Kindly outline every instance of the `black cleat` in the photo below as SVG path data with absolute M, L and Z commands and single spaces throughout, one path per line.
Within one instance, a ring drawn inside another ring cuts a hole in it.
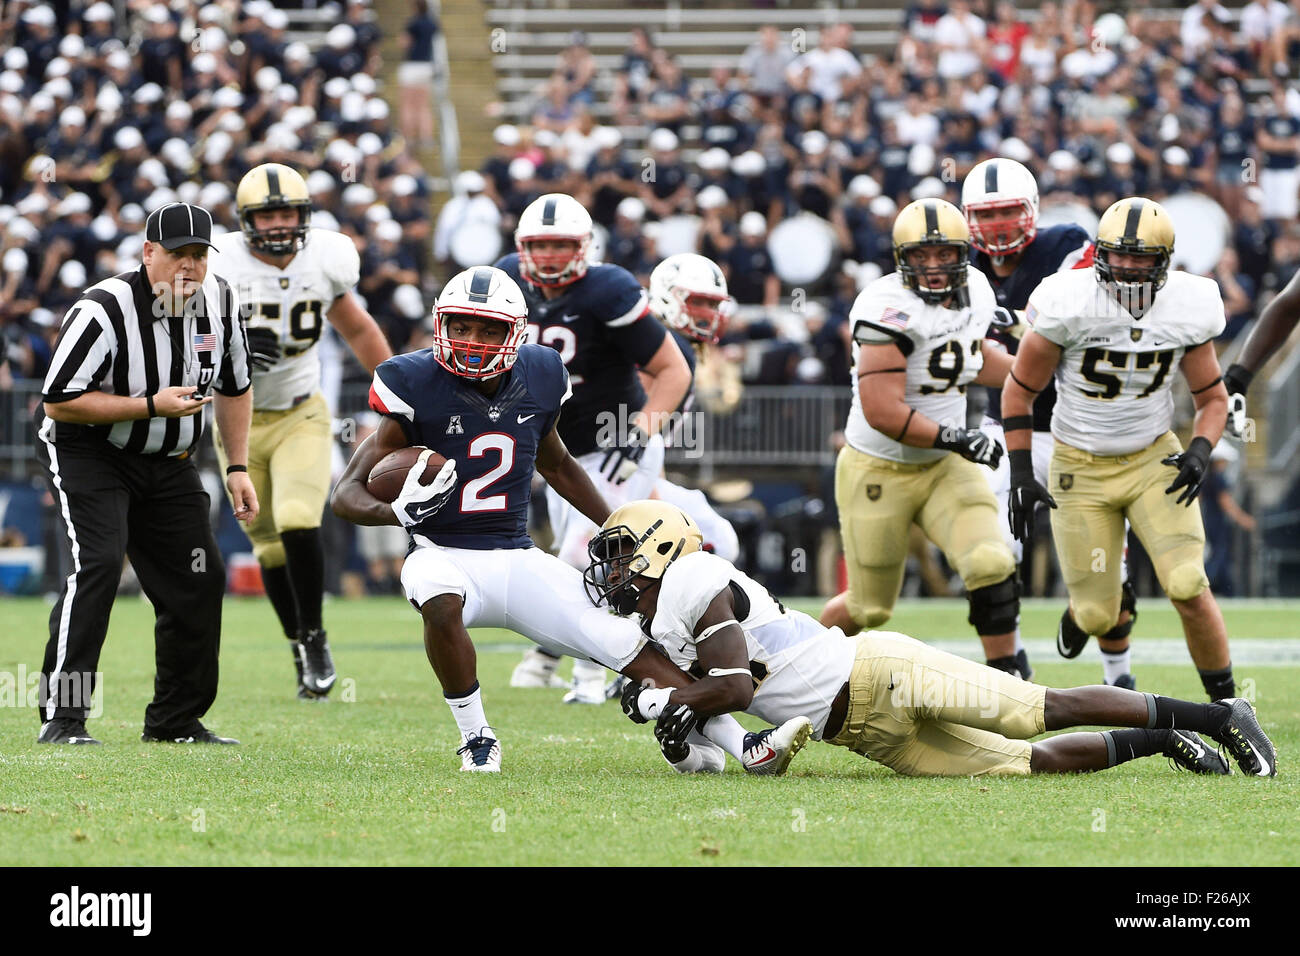
M 1277 775 L 1275 747 L 1261 728 L 1251 703 L 1243 698 L 1226 698 L 1217 702 L 1229 708 L 1228 718 L 1218 731 L 1210 735 L 1224 747 L 1237 763 L 1242 772 L 1251 776 L 1269 777 Z
M 298 700 L 317 701 L 328 700 L 323 695 L 312 693 L 306 686 L 303 679 L 304 669 L 304 650 L 300 641 L 292 641 L 291 646 L 297 677 L 297 696 Z
M 1058 626 L 1057 642 L 1058 654 L 1067 659 L 1077 658 L 1088 642 L 1089 635 L 1076 624 L 1067 606 Z
M 239 745 L 239 740 L 219 736 L 201 725 L 197 731 L 188 735 L 168 738 L 154 736 L 147 732 L 142 733 L 141 742 L 149 742 L 194 744 Z
M 1136 690 L 1137 683 L 1135 677 L 1131 674 L 1125 674 L 1119 675 L 1111 686 L 1119 687 L 1125 689 L 1132 690 Z
M 328 694 L 336 679 L 336 675 L 325 631 L 321 629 L 310 629 L 301 638 L 303 672 L 302 677 L 302 686 L 311 693 L 320 696 Z
M 84 720 L 72 718 L 55 718 L 43 724 L 37 739 L 37 743 L 77 745 L 101 745 L 101 741 L 94 738 L 86 731 Z
M 1183 730 L 1171 729 L 1163 753 L 1166 757 L 1170 758 L 1172 766 L 1200 774 L 1223 775 L 1231 774 L 1229 765 L 1221 754 L 1207 746 L 1197 734 Z
M 1014 658 L 1019 675 L 1024 681 L 1031 681 L 1033 677 L 1034 672 L 1028 660 L 1026 650 L 1022 648 L 1015 652 Z

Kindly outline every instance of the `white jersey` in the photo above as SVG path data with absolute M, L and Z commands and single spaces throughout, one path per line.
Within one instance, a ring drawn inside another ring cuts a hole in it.
M 704 676 L 698 664 L 696 626 L 713 599 L 730 585 L 733 589 L 738 621 L 745 635 L 750 669 L 757 687 L 747 712 L 777 725 L 795 716 L 808 716 L 819 740 L 835 698 L 851 674 L 856 656 L 856 643 L 837 629 L 827 629 L 804 613 L 785 608 L 773 599 L 766 589 L 718 556 L 702 551 L 686 555 L 671 564 L 662 579 L 651 636 L 680 668 L 698 677 Z
M 1224 306 L 1216 284 L 1212 279 L 1172 270 L 1150 309 L 1139 319 L 1118 303 L 1091 269 L 1059 273 L 1045 278 L 1028 299 L 1026 322 L 1035 332 L 1064 349 L 1056 373 L 1057 395 L 1051 426 L 1053 437 L 1065 444 L 1097 455 L 1122 455 L 1145 449 L 1172 427 L 1174 406 L 1171 385 L 1186 350 L 1215 339 L 1225 328 Z
M 283 356 L 270 371 L 253 373 L 254 407 L 259 410 L 284 410 L 320 390 L 321 367 L 316 348 L 328 313 L 337 298 L 352 289 L 359 280 L 360 262 L 356 246 L 349 237 L 334 231 L 312 228 L 304 245 L 283 270 L 253 256 L 241 231 L 228 232 L 215 240 L 218 253 L 211 267 L 237 289 L 250 328 L 270 328 L 278 335 Z
M 903 285 L 900 274 L 892 273 L 875 280 L 858 295 L 849 315 L 854 341 L 858 345 L 896 344 L 906 357 L 905 404 L 943 426 L 966 427 L 966 387 L 979 374 L 983 364 L 982 344 L 996 307 L 996 297 L 986 277 L 972 266 L 966 271 L 970 305 L 955 310 L 929 304 Z M 859 451 L 892 461 L 912 463 L 934 462 L 950 452 L 946 450 L 905 445 L 869 426 L 862 408 L 859 388 L 872 386 L 874 376 L 858 379 L 858 349 L 854 347 L 852 377 L 853 399 L 845 432 L 846 442 Z

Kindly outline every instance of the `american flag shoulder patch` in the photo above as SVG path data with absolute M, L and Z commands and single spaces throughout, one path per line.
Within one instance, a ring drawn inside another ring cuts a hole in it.
M 879 318 L 881 322 L 901 329 L 906 327 L 909 320 L 909 315 L 893 307 L 886 307 Z
M 1037 310 L 1032 302 L 1027 304 L 1024 314 L 1025 325 L 1032 325 L 1038 314 Z
M 216 349 L 217 341 L 217 337 L 215 333 L 209 333 L 205 334 L 195 334 L 193 337 L 193 347 L 196 352 L 211 352 Z

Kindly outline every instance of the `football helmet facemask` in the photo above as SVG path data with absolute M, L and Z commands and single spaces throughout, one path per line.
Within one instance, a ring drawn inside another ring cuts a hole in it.
M 1019 162 L 1004 158 L 993 158 L 977 164 L 966 177 L 962 189 L 962 207 L 970 231 L 971 245 L 991 256 L 1000 258 L 1008 256 L 1028 246 L 1035 239 L 1039 212 L 1039 190 L 1032 173 Z M 991 209 L 1001 213 L 996 217 L 986 216 Z
M 440 294 L 434 309 L 434 355 L 439 364 L 457 376 L 478 380 L 490 379 L 503 373 L 512 367 L 527 334 L 527 308 L 522 291 L 506 273 L 493 267 L 482 266 L 465 270 L 452 278 Z M 457 318 L 498 321 L 506 326 L 505 338 L 500 345 L 453 338 L 449 326 Z
M 615 614 L 625 617 L 633 613 L 644 590 L 653 584 L 637 584 L 638 577 L 659 581 L 672 562 L 683 555 L 702 550 L 703 533 L 693 520 L 679 509 L 659 500 L 642 500 L 628 503 L 612 512 L 587 547 L 591 561 L 583 576 L 586 593 L 595 606 L 607 604 Z
M 1131 197 L 1117 201 L 1103 215 L 1098 226 L 1094 265 L 1098 281 L 1109 288 L 1118 301 L 1137 316 L 1151 307 L 1156 293 L 1166 283 L 1174 247 L 1175 233 L 1171 218 L 1159 203 L 1139 197 Z M 1150 266 L 1117 268 L 1112 265 L 1111 257 L 1115 252 L 1149 257 Z
M 668 326 L 694 341 L 702 343 L 716 343 L 723 334 L 735 304 L 728 293 L 726 280 L 720 268 L 708 258 L 692 253 L 681 253 L 666 258 L 651 273 L 649 287 L 649 305 L 653 314 Z
M 896 267 L 906 288 L 914 292 L 927 304 L 940 304 L 956 294 L 959 300 L 965 295 L 969 261 L 970 231 L 962 214 L 952 204 L 937 198 L 916 200 L 904 207 L 895 220 L 892 237 Z M 909 261 L 908 254 L 911 250 L 935 246 L 947 246 L 958 250 L 955 262 L 916 268 Z M 931 287 L 923 278 L 941 274 L 948 280 L 941 288 Z
M 551 193 L 540 196 L 521 213 L 515 233 L 516 249 L 519 255 L 520 274 L 528 282 L 536 286 L 562 287 L 580 279 L 587 271 L 593 228 L 592 217 L 575 198 L 565 194 Z M 536 243 L 548 240 L 565 242 L 563 251 L 536 249 Z
M 272 256 L 288 255 L 299 251 L 307 241 L 312 209 L 312 204 L 306 182 L 300 174 L 288 166 L 277 163 L 266 163 L 255 167 L 244 175 L 236 189 L 236 206 L 240 226 L 250 248 Z M 258 230 L 253 223 L 253 213 L 284 208 L 298 210 L 298 226 Z

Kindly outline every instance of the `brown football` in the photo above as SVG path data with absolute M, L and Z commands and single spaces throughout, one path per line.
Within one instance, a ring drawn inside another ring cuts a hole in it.
M 420 455 L 426 449 L 419 447 L 406 447 L 390 453 L 373 466 L 367 480 L 367 489 L 370 494 L 379 500 L 390 503 L 399 495 L 409 471 L 416 463 Z M 434 451 L 427 461 L 425 471 L 421 478 L 422 483 L 427 483 L 433 480 L 446 462 L 446 458 Z

